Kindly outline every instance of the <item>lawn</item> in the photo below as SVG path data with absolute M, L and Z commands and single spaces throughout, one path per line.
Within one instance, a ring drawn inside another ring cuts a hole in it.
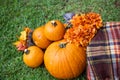
M 23 53 L 22 52 L 18 52 L 15 47 L 12 43 L 16 41 L 18 36 L 20 35 L 20 31 L 22 31 L 24 27 L 28 26 L 29 27 L 32 29 L 36 29 L 35 28 L 44 24 L 48 21 L 50 20 L 57 19 L 63 22 L 64 23 L 65 21 L 63 17 L 64 14 L 68 12 L 81 13 L 92 11 L 101 14 L 102 18 L 104 22 L 111 21 L 120 21 L 120 0 L 0 0 L 0 80 L 58 80 L 56 79 L 50 75 L 44 66 L 44 64 L 41 66 L 37 68 L 33 69 L 28 67 L 23 63 L 22 58 Z M 83 72 L 79 77 L 74 79 L 75 80 L 86 80 L 86 72 Z

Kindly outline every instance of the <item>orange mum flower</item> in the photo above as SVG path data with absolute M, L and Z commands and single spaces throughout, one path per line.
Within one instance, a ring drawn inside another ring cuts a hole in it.
M 67 42 L 74 43 L 79 46 L 81 46 L 86 47 L 94 36 L 99 28 L 102 27 L 102 20 L 100 15 L 96 13 L 90 12 L 90 13 L 78 15 L 77 13 L 74 17 L 73 15 L 73 17 L 70 21 L 70 22 L 72 25 L 72 27 L 66 31 L 65 36 L 64 34 L 64 38 Z

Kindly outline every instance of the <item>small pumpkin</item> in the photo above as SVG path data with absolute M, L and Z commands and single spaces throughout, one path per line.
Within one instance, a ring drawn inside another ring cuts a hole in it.
M 53 42 L 53 43 L 49 45 L 45 52 L 44 59 L 44 63 L 48 71 L 48 73 L 49 71 L 51 75 L 59 79 L 69 79 L 74 78 L 80 75 L 84 70 L 86 66 L 86 56 L 85 49 L 81 47 L 75 45 L 75 44 L 63 42 L 64 41 L 56 41 L 58 42 Z
M 39 47 L 35 46 L 31 46 L 26 49 L 25 50 L 23 56 L 23 61 L 26 65 L 30 67 L 35 68 L 39 66 L 43 63 L 44 57 L 44 53 L 43 52 Z
M 44 34 L 44 28 L 46 27 L 42 26 L 37 28 L 33 31 L 32 37 L 35 44 L 39 47 L 43 49 L 47 48 L 51 42 L 52 41 L 48 40 Z
M 51 21 L 50 21 L 45 24 L 45 28 L 44 32 L 46 37 L 50 40 L 52 41 L 56 41 L 62 39 L 64 35 L 65 31 L 65 28 L 63 23 L 58 20 L 53 20 Z

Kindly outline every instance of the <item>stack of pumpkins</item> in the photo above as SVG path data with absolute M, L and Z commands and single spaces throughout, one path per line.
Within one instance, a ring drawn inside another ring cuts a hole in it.
M 54 20 L 47 22 L 45 25 L 38 27 L 33 31 L 32 36 L 33 41 L 35 44 L 35 46 L 31 46 L 24 50 L 25 54 L 24 52 L 23 59 L 24 63 L 30 67 L 35 68 L 39 66 L 44 62 L 46 68 L 51 75 L 57 78 L 62 79 L 69 79 L 74 78 L 80 75 L 84 70 L 86 66 L 86 56 L 85 49 L 72 43 L 66 42 L 63 37 L 66 31 L 64 24 L 58 20 Z M 45 52 L 42 51 L 45 50 Z

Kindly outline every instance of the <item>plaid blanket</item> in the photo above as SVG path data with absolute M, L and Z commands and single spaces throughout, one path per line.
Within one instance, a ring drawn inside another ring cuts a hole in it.
M 101 29 L 100 29 L 96 35 L 92 40 L 87 48 L 87 65 L 88 63 L 87 70 L 87 80 L 120 80 L 120 22 L 106 22 L 105 26 Z

